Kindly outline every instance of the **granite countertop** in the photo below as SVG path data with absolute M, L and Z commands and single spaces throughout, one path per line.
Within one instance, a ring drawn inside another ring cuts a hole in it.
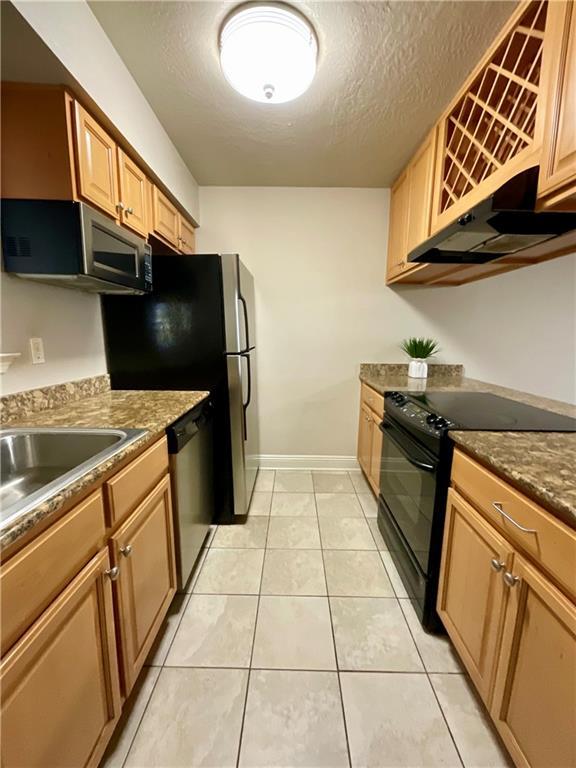
M 527 432 L 449 431 L 450 437 L 464 450 L 519 490 L 539 503 L 554 515 L 572 528 L 576 529 L 576 433 Z M 507 398 L 549 411 L 576 418 L 576 406 L 504 387 L 464 377 L 458 366 L 430 366 L 428 379 L 416 382 L 407 377 L 407 365 L 361 364 L 360 379 L 381 394 L 388 390 L 407 391 L 452 391 L 485 392 Z
M 58 512 L 67 502 L 131 455 L 156 439 L 163 433 L 166 427 L 208 397 L 209 393 L 202 391 L 132 391 L 108 390 L 91 397 L 84 398 L 55 407 L 31 413 L 26 416 L 11 415 L 10 422 L 3 427 L 64 427 L 145 429 L 145 433 L 133 443 L 62 489 L 24 514 L 15 518 L 0 529 L 0 553 L 41 521 Z

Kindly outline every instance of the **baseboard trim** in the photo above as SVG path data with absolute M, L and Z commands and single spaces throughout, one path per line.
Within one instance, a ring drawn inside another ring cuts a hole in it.
M 261 468 L 266 469 L 293 469 L 348 470 L 355 470 L 359 469 L 359 464 L 355 456 L 291 455 L 260 455 L 259 459 Z

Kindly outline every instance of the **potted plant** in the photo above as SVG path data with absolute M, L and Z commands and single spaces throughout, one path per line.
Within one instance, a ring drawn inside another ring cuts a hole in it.
M 426 378 L 428 370 L 427 359 L 436 354 L 439 350 L 438 342 L 430 338 L 411 337 L 402 341 L 401 347 L 404 352 L 411 358 L 408 370 L 408 376 L 414 378 Z

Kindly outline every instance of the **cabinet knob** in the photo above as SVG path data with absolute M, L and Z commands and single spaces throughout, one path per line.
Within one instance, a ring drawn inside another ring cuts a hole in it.
M 131 555 L 132 551 L 132 545 L 127 545 L 123 547 L 120 547 L 120 552 L 124 557 L 128 557 Z
M 133 214 L 134 212 L 133 208 L 132 207 L 128 207 L 126 210 L 126 213 L 129 214 Z
M 504 581 L 508 587 L 515 587 L 520 580 L 521 579 L 510 572 L 505 572 L 503 576 Z
M 104 572 L 104 575 L 108 577 L 111 581 L 115 581 L 117 580 L 119 576 L 120 570 L 118 566 L 114 566 Z
M 492 558 L 490 562 L 491 566 L 494 571 L 499 572 L 505 567 L 505 562 L 500 561 L 496 558 Z
M 121 201 L 119 202 L 118 202 L 116 206 L 117 210 L 121 210 L 120 211 L 124 210 L 124 205 Z

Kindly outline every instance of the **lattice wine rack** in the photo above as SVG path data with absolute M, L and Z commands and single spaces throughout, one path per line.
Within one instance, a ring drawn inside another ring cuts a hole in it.
M 534 141 L 543 43 L 547 8 L 547 0 L 534 0 L 528 6 L 518 23 L 506 37 L 446 119 L 443 172 L 440 199 L 440 213 L 444 212 Z

